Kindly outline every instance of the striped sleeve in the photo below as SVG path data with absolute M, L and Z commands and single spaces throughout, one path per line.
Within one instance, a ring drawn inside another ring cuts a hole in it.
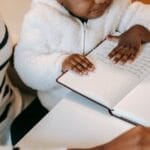
M 0 150 L 36 150 L 34 149 L 38 150 L 42 150 L 41 149 L 36 147 L 32 148 L 26 147 L 20 147 L 6 146 L 0 146 Z M 47 150 L 67 150 L 67 148 L 53 148 L 45 147 L 43 148 L 42 149 Z
M 10 58 L 11 58 L 12 54 L 12 48 L 10 43 L 8 30 L 6 25 L 1 21 L 0 22 L 0 109 L 0 123 L 2 123 L 7 117 L 8 113 L 10 109 L 11 103 L 11 99 L 10 97 L 12 96 L 13 92 L 10 86 L 9 85 L 9 81 L 7 77 L 6 73 Z

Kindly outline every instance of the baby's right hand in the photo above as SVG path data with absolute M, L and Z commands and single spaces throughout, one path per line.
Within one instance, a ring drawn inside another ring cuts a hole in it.
M 62 72 L 64 72 L 68 70 L 72 70 L 79 74 L 84 75 L 88 74 L 88 72 L 93 71 L 95 70 L 95 66 L 84 56 L 79 54 L 73 54 L 69 56 L 64 60 L 64 61 L 62 65 Z

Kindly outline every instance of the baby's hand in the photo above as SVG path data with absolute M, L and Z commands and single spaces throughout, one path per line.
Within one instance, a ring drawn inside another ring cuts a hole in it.
M 115 63 L 119 63 L 124 64 L 128 62 L 133 62 L 136 58 L 138 55 L 139 54 L 142 41 L 142 38 L 140 32 L 135 28 L 134 27 L 130 28 L 130 29 L 119 36 L 115 36 L 109 35 L 108 37 L 109 39 L 113 39 L 115 38 L 119 40 L 119 42 L 117 46 L 118 47 L 116 47 L 110 52 L 108 56 L 109 56 L 109 58 L 113 60 Z
M 84 75 L 88 74 L 88 72 L 93 71 L 94 71 L 95 67 L 85 56 L 78 54 L 73 54 L 69 56 L 64 60 L 64 61 L 62 65 L 62 71 L 64 72 L 68 70 L 72 70 L 79 74 Z

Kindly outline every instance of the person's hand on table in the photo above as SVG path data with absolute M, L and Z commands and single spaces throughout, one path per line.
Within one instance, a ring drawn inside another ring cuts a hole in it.
M 104 150 L 150 150 L 150 128 L 142 127 L 140 126 L 138 126 L 134 128 L 125 133 L 104 146 Z
M 103 145 L 97 146 L 93 148 L 83 149 L 71 149 L 74 150 L 150 150 L 150 128 L 143 127 L 141 126 L 137 126 L 116 138 L 110 142 Z

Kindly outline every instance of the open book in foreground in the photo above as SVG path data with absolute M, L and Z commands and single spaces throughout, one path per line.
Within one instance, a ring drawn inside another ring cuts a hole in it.
M 146 126 L 150 126 L 150 44 L 143 45 L 141 54 L 138 57 L 132 64 L 126 63 L 128 64 L 122 65 L 118 64 L 114 64 L 108 57 L 109 52 L 118 44 L 113 41 L 106 40 L 86 56 L 94 63 L 96 67 L 95 71 L 83 76 L 77 74 L 72 71 L 68 71 L 57 78 L 57 82 L 62 85 L 80 94 L 97 103 L 102 105 L 107 108 L 108 108 L 112 115 L 123 119 L 132 123 Z

